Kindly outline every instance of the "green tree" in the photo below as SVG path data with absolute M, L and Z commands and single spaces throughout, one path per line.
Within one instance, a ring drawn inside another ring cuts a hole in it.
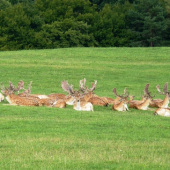
M 21 4 L 17 4 L 19 5 L 12 6 L 8 8 L 5 9 L 7 10 L 0 11 L 0 21 L 1 25 L 0 30 L 0 50 L 10 50 L 27 49 L 31 47 L 31 43 L 33 38 L 34 31 L 30 29 L 30 21 L 26 14 L 25 13 Z
M 36 33 L 35 40 L 35 44 L 36 48 L 50 48 L 69 47 L 73 47 L 84 46 L 88 47 L 90 46 L 94 46 L 96 43 L 92 35 L 88 33 L 88 28 L 89 26 L 81 21 L 76 21 L 73 19 L 65 19 L 62 21 L 56 21 L 51 24 L 47 24 L 43 25 L 42 29 L 40 32 Z
M 132 41 L 131 45 L 134 46 L 159 46 L 161 42 L 163 39 L 163 33 L 166 31 L 167 27 L 166 11 L 163 7 L 161 2 L 158 0 L 139 0 L 137 4 L 133 4 L 134 8 L 130 10 L 129 9 L 128 20 L 129 26 L 131 30 L 134 35 L 134 39 L 132 39 Z
M 11 3 L 6 0 L 0 0 L 0 10 L 2 10 L 6 9 L 6 8 L 11 6 Z
M 119 3 L 112 6 L 113 5 L 106 4 L 102 10 L 97 14 L 94 17 L 94 21 L 92 25 L 92 31 L 94 34 L 95 40 L 98 42 L 99 46 L 105 47 L 110 46 L 128 46 L 130 37 L 131 37 L 131 33 L 126 28 L 126 24 L 125 20 L 127 11 L 131 8 L 131 4 L 128 3 L 128 2 L 125 4 L 121 4 Z

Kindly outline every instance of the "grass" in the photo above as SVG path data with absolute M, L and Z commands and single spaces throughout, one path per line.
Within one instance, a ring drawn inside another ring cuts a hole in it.
M 56 169 L 65 170 L 69 169 L 76 170 L 104 170 L 123 169 L 162 170 L 169 169 L 170 141 L 170 129 L 169 118 L 157 116 L 153 116 L 153 111 L 141 111 L 132 109 L 128 112 L 120 112 L 112 111 L 111 106 L 107 107 L 94 106 L 94 112 L 80 112 L 73 110 L 72 106 L 68 106 L 64 109 L 41 107 L 22 107 L 2 105 L 8 101 L 5 101 L 0 104 L 0 169 L 7 170 L 21 170 L 25 169 L 34 170 L 52 170 Z M 78 89 L 80 79 L 86 78 L 89 88 L 94 80 L 98 81 L 95 93 L 100 96 L 106 96 L 114 98 L 112 90 L 116 86 L 118 94 L 122 94 L 125 87 L 129 93 L 136 96 L 135 99 L 140 99 L 146 84 L 150 83 L 149 89 L 152 95 L 156 94 L 156 98 L 165 98 L 156 91 L 155 85 L 159 84 L 162 90 L 165 83 L 169 81 L 170 63 L 170 48 L 75 48 L 47 50 L 35 50 L 0 52 L 0 66 L 1 80 L 5 86 L 8 86 L 8 80 L 12 81 L 16 86 L 19 80 L 25 81 L 25 87 L 27 87 L 30 81 L 33 81 L 32 88 L 32 93 L 46 94 L 55 93 L 64 93 L 61 87 L 61 80 L 68 80 L 69 84 L 73 84 L 75 89 Z

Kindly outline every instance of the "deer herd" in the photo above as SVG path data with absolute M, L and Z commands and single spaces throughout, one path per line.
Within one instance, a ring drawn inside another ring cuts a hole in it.
M 0 93 L 0 102 L 4 100 L 4 95 L 9 104 L 9 105 L 26 106 L 44 106 L 60 108 L 64 108 L 68 105 L 73 105 L 73 109 L 80 111 L 94 111 L 93 105 L 105 106 L 112 105 L 112 110 L 119 111 L 129 111 L 129 107 L 130 108 L 141 110 L 152 110 L 151 107 L 157 109 L 154 111 L 154 115 L 159 115 L 163 116 L 170 117 L 170 107 L 169 109 L 170 92 L 168 92 L 168 83 L 165 84 L 162 92 L 157 84 L 156 88 L 159 94 L 165 95 L 165 99 L 152 99 L 156 96 L 151 96 L 151 92 L 149 92 L 149 84 L 146 84 L 144 90 L 144 94 L 140 100 L 134 100 L 134 96 L 128 94 L 125 87 L 123 95 L 118 95 L 116 88 L 113 89 L 113 93 L 116 97 L 115 99 L 107 97 L 100 97 L 93 92 L 96 88 L 97 83 L 96 79 L 92 85 L 90 89 L 86 85 L 86 80 L 85 78 L 79 81 L 79 89 L 77 90 L 73 89 L 73 85 L 69 85 L 67 81 L 63 80 L 61 84 L 62 89 L 67 93 L 67 95 L 58 93 L 48 94 L 50 95 L 38 94 L 31 94 L 31 87 L 32 83 L 31 81 L 27 89 L 24 88 L 24 83 L 22 80 L 18 82 L 18 86 L 16 88 L 9 80 L 9 87 L 4 87 L 2 82 L 1 85 L 1 91 L 3 94 Z

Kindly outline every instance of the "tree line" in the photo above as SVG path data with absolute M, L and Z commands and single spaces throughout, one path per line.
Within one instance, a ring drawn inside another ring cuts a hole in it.
M 170 4 L 169 0 L 101 0 L 26 0 L 0 0 L 0 50 L 42 49 L 47 49 L 71 47 L 139 47 L 170 46 Z

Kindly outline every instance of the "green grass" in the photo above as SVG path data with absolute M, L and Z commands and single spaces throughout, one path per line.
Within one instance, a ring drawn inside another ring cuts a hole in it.
M 148 170 L 166 170 L 170 169 L 169 159 L 170 153 L 170 118 L 162 117 L 153 115 L 153 111 L 141 111 L 132 109 L 128 112 L 120 112 L 112 111 L 111 106 L 107 107 L 94 106 L 94 112 L 81 112 L 73 110 L 73 106 L 68 106 L 64 109 L 43 107 L 26 107 L 2 105 L 8 101 L 3 101 L 0 105 L 0 169 L 5 170 L 52 170 L 56 169 L 63 170 L 71 169 L 72 170 L 104 170 L 123 169 L 127 170 L 131 169 Z M 78 89 L 80 79 L 87 78 L 86 84 L 90 87 L 94 80 L 98 81 L 95 93 L 100 96 L 106 96 L 114 98 L 112 90 L 116 86 L 118 94 L 122 94 L 125 86 L 130 95 L 136 95 L 135 99 L 140 99 L 146 84 L 150 83 L 149 91 L 151 91 L 151 95 L 156 94 L 156 98 L 165 98 L 156 91 L 155 85 L 159 84 L 162 90 L 165 83 L 169 82 L 170 64 L 170 48 L 65 48 L 67 49 L 18 51 L 6 52 L 0 52 L 0 67 L 1 81 L 6 87 L 11 80 L 15 86 L 22 79 L 25 83 L 25 88 L 33 80 L 32 93 L 37 94 L 64 93 L 61 87 L 61 80 L 68 80 L 69 84 L 73 84 L 75 89 Z

